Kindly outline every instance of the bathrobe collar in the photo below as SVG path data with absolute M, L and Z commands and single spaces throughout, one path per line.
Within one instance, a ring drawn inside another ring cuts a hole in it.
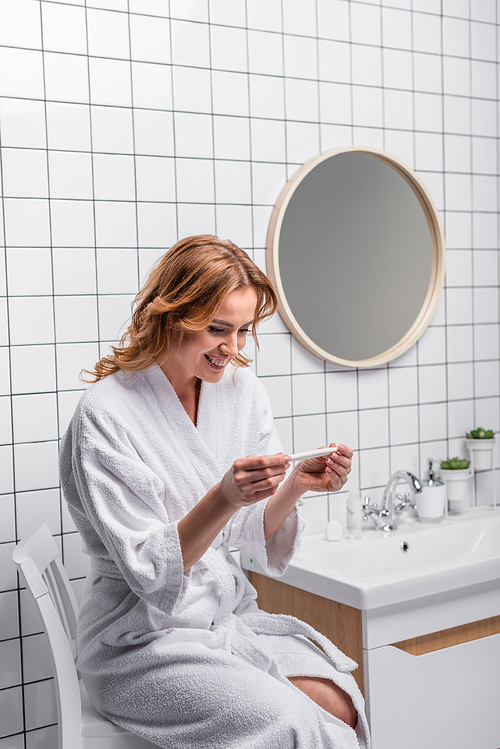
M 204 465 L 204 471 L 206 476 L 207 490 L 217 483 L 220 477 L 220 467 L 217 462 L 219 437 L 218 400 L 218 383 L 208 383 L 202 382 L 199 397 L 197 417 L 197 426 L 192 422 L 173 387 L 159 365 L 155 365 L 142 372 L 146 381 L 156 397 L 159 409 L 165 417 L 170 429 L 178 433 L 182 443 L 191 447 L 193 456 Z M 229 372 L 225 372 L 224 377 L 233 375 Z

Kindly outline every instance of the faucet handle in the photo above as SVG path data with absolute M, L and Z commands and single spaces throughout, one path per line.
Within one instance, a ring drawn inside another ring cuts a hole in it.
M 415 510 L 417 509 L 417 505 L 411 501 L 411 496 L 409 492 L 405 492 L 404 497 L 400 494 L 397 495 L 397 499 L 401 501 L 395 508 L 396 513 L 400 513 L 407 508 Z
M 376 505 L 370 504 L 370 498 L 368 494 L 363 498 L 362 509 L 362 513 L 363 521 L 368 521 Z
M 365 512 L 369 512 L 378 507 L 377 503 L 370 504 L 370 496 L 366 495 L 363 500 L 362 509 Z
M 374 521 L 376 527 L 378 527 L 380 517 L 384 517 L 387 511 L 383 509 L 379 510 L 377 502 L 370 503 L 370 497 L 365 495 L 362 507 L 363 519 L 366 523 L 370 518 Z

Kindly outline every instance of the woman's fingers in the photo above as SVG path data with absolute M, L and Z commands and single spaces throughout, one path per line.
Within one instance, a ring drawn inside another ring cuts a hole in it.
M 327 464 L 331 466 L 335 465 L 339 466 L 343 466 L 350 469 L 353 452 L 351 448 L 347 448 L 343 446 L 339 446 L 337 452 L 330 455 L 327 460 Z M 341 451 L 341 447 L 343 447 L 345 451 Z
M 324 471 L 328 460 L 332 455 L 335 456 L 338 449 L 336 443 L 330 443 L 329 448 L 332 448 L 332 453 L 312 458 L 308 458 L 303 460 L 301 464 L 302 469 L 308 472 L 320 472 Z M 329 449 L 321 447 L 317 449 Z
M 281 454 L 275 456 L 251 456 L 235 461 L 234 465 L 235 473 L 235 480 L 243 484 L 251 484 L 275 477 L 279 477 L 279 481 L 281 481 L 289 465 L 285 455 Z
M 288 463 L 280 459 L 278 463 L 265 460 L 252 461 L 244 467 L 235 465 L 235 481 L 239 489 L 247 493 L 253 493 L 277 487 L 284 477 L 287 469 Z M 266 458 L 271 456 L 262 456 Z
M 226 497 L 229 501 L 237 503 L 241 506 L 261 500 L 274 494 L 279 485 L 282 481 L 289 466 L 289 456 L 281 453 L 273 456 L 250 456 L 236 460 L 231 468 L 224 477 L 221 483 Z
M 236 460 L 234 464 L 236 470 L 257 471 L 264 471 L 268 469 L 286 470 L 291 457 L 282 453 L 275 454 L 277 455 L 249 456 Z
M 351 461 L 348 459 L 335 458 L 327 461 L 327 469 L 333 470 L 337 472 L 342 472 L 344 471 L 348 473 L 351 469 Z
M 331 478 L 333 474 L 337 475 L 340 481 L 340 486 L 346 483 L 349 474 L 351 470 L 351 460 L 353 453 L 352 449 L 340 444 L 338 450 L 339 451 L 328 458 L 326 471 L 329 473 Z
M 343 445 L 339 445 L 337 450 L 337 454 L 338 456 L 348 460 L 350 465 L 353 455 L 353 451 L 350 447 Z
M 340 443 L 335 452 L 325 457 L 308 460 L 301 463 L 302 478 L 301 481 L 305 489 L 311 489 L 315 491 L 337 491 L 342 488 L 347 481 L 351 468 L 351 461 L 353 454 L 353 449 Z M 331 443 L 330 447 L 335 447 L 335 443 Z

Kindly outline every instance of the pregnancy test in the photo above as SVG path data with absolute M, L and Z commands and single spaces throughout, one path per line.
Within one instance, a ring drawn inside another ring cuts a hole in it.
M 337 452 L 337 448 L 335 447 L 333 448 L 323 448 L 312 451 L 298 453 L 291 455 L 290 459 L 292 463 L 293 462 L 305 459 L 323 456 L 328 455 L 334 452 Z

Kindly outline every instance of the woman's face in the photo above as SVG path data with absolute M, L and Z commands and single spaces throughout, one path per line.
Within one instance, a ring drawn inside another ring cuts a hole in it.
M 195 331 L 186 331 L 180 344 L 172 349 L 169 355 L 169 364 L 176 366 L 178 373 L 183 369 L 186 376 L 194 376 L 206 382 L 216 382 L 220 380 L 227 364 L 244 347 L 254 319 L 257 301 L 257 291 L 252 287 L 232 291 L 225 299 L 217 311 L 213 319 L 204 329 Z

